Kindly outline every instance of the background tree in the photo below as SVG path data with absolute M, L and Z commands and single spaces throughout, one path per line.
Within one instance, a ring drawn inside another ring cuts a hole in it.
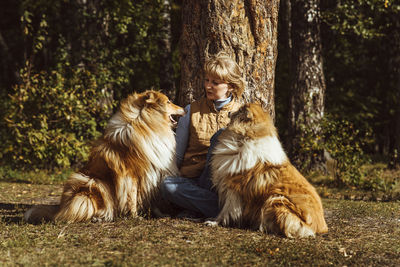
M 324 116 L 324 100 L 326 87 L 323 66 L 322 52 L 320 32 L 321 17 L 319 0 L 291 1 L 291 36 L 293 48 L 292 47 L 291 68 L 292 73 L 291 88 L 289 134 L 290 146 L 288 147 L 291 157 L 296 165 L 309 168 L 310 169 L 319 168 L 323 162 L 323 151 L 318 143 L 323 135 L 322 128 L 322 120 Z M 303 147 L 309 143 L 312 144 L 307 147 Z
M 171 17 L 171 2 L 168 0 L 163 0 L 162 3 L 161 19 L 162 19 L 159 47 L 160 51 L 160 61 L 161 61 L 159 74 L 160 80 L 160 88 L 168 95 L 171 100 L 175 100 L 176 94 L 176 89 L 175 85 L 173 65 L 172 58 L 172 42 Z
M 400 50 L 398 42 L 400 6 L 399 1 L 372 1 L 368 0 L 356 1 L 330 1 L 323 1 L 324 19 L 325 23 L 323 32 L 324 52 L 328 88 L 326 106 L 329 113 L 334 114 L 353 122 L 356 129 L 362 133 L 367 141 L 362 147 L 363 151 L 374 158 L 383 158 L 387 160 L 394 152 L 395 145 L 400 136 L 396 132 L 398 117 L 396 111 L 400 104 L 398 95 L 399 87 L 398 81 L 399 77 L 398 64 Z
M 394 114 L 394 120 L 393 143 L 393 148 L 391 152 L 390 151 L 391 157 L 391 164 L 390 162 L 391 167 L 400 167 L 400 20 L 396 19 L 393 22 L 393 28 L 394 28 L 392 41 L 393 45 L 393 55 L 391 63 L 393 72 L 394 88 L 394 97 L 395 101 Z
M 245 101 L 260 101 L 274 116 L 274 91 L 275 67 L 277 55 L 277 25 L 279 1 L 266 1 L 256 0 L 248 1 L 238 0 L 232 1 L 214 0 L 188 1 L 183 1 L 182 10 L 182 31 L 180 52 L 181 56 L 181 83 L 178 101 L 182 105 L 188 104 L 203 95 L 203 78 L 202 67 L 206 58 L 210 55 L 223 50 L 232 56 L 244 70 L 244 75 L 247 82 L 247 89 L 244 95 Z
M 291 5 L 290 0 L 282 0 L 280 4 L 278 20 L 278 53 L 276 69 L 275 88 L 275 98 L 276 120 L 277 127 L 285 148 L 289 146 L 288 129 L 289 122 L 288 118 L 290 102 L 290 92 L 291 54 L 292 47 L 291 32 Z

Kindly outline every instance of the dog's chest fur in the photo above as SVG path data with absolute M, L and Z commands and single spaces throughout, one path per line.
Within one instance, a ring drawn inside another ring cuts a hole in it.
M 287 161 L 287 157 L 277 137 L 275 136 L 266 136 L 255 140 L 249 139 L 241 139 L 234 133 L 228 131 L 220 135 L 219 142 L 213 152 L 212 167 L 213 175 L 217 179 L 220 177 L 233 176 L 238 174 L 242 174 L 254 168 L 257 164 L 264 163 L 274 166 L 283 164 Z

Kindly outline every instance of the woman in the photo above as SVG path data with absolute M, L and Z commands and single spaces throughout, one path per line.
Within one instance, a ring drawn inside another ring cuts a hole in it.
M 176 135 L 177 146 L 176 150 L 177 156 L 177 162 L 180 173 L 180 177 L 168 177 L 162 182 L 161 189 L 164 198 L 193 214 L 207 218 L 217 216 L 219 212 L 218 201 L 218 197 L 215 191 L 213 191 L 207 162 L 210 160 L 211 152 L 213 146 L 216 140 L 217 132 L 229 123 L 229 113 L 237 111 L 240 107 L 239 100 L 244 90 L 244 84 L 241 71 L 237 63 L 233 60 L 224 52 L 221 52 L 206 61 L 204 68 L 205 79 L 204 81 L 205 97 L 202 98 L 192 103 L 185 108 L 187 114 L 179 119 Z

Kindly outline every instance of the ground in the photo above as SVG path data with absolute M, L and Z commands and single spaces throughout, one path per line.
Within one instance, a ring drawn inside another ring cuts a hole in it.
M 0 266 L 57 266 L 61 265 L 76 266 L 183 266 L 311 266 L 400 266 L 400 201 L 380 202 L 358 200 L 323 198 L 326 218 L 329 228 L 329 233 L 314 238 L 295 240 L 248 230 L 218 227 L 214 228 L 186 220 L 169 218 L 156 219 L 136 218 L 123 218 L 111 223 L 44 224 L 38 225 L 25 224 L 22 220 L 23 212 L 33 204 L 53 204 L 57 202 L 61 193 L 61 185 L 43 185 L 20 183 L 0 182 Z

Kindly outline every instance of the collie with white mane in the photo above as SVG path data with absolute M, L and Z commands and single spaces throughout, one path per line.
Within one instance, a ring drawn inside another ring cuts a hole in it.
M 207 221 L 209 225 L 221 224 L 225 226 L 246 226 L 269 233 L 281 234 L 287 237 L 304 237 L 313 236 L 317 233 L 324 233 L 328 231 L 324 216 L 321 200 L 315 189 L 297 170 L 289 161 L 279 141 L 276 129 L 269 114 L 263 110 L 259 104 L 246 104 L 239 111 L 232 115 L 230 125 L 218 136 L 218 143 L 214 149 L 211 163 L 212 179 L 219 195 L 221 210 L 215 221 Z
M 172 128 L 171 115 L 184 115 L 184 110 L 180 107 L 172 104 L 165 95 L 156 91 L 147 91 L 140 94 L 135 93 L 122 101 L 118 112 L 112 117 L 107 126 L 104 134 L 95 144 L 92 148 L 88 163 L 83 169 L 71 175 L 66 181 L 59 206 L 52 207 L 38 206 L 32 208 L 25 213 L 25 221 L 33 223 L 38 223 L 44 221 L 54 221 L 75 222 L 95 220 L 104 221 L 112 221 L 118 216 L 129 215 L 134 216 L 148 208 L 158 190 L 162 177 L 176 175 L 178 172 L 175 161 L 175 137 Z

